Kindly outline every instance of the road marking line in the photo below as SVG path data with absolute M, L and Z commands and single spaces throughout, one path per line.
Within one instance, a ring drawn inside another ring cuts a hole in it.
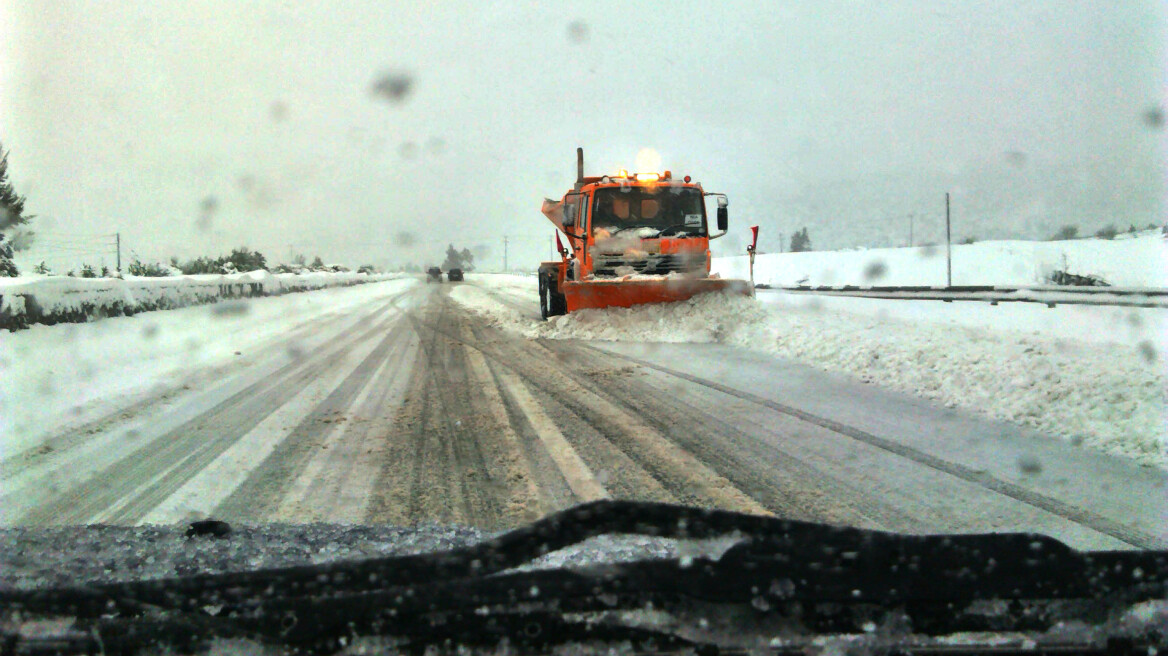
M 308 414 L 350 375 L 376 346 L 379 340 L 372 335 L 365 344 L 357 345 L 332 373 L 315 378 L 298 393 L 237 440 L 213 461 L 160 504 L 146 514 L 138 524 L 170 524 L 184 521 L 194 514 L 207 515 L 234 492 L 267 458 L 288 435 L 290 426 L 298 425 Z
M 524 449 L 521 441 L 514 429 L 507 414 L 505 404 L 497 386 L 494 382 L 485 358 L 477 349 L 464 345 L 465 356 L 474 378 L 485 396 L 488 403 L 490 416 L 501 429 L 503 439 L 511 448 L 515 455 L 514 464 L 525 482 L 525 495 L 538 507 L 531 509 L 535 512 L 532 518 L 541 516 L 554 510 L 540 493 L 528 461 L 523 455 Z
M 636 445 L 645 457 L 668 464 L 669 468 L 691 483 L 695 491 L 713 501 L 720 507 L 748 513 L 767 515 L 773 514 L 757 501 L 735 486 L 730 480 L 719 474 L 696 457 L 635 416 L 581 385 L 569 376 L 561 375 L 561 389 L 587 407 L 592 414 L 613 424 Z M 549 353 L 549 357 L 555 357 L 559 354 L 536 342 L 539 347 Z
M 540 407 L 518 376 L 504 368 L 500 368 L 498 376 L 501 383 L 523 413 L 561 472 L 574 495 L 582 502 L 611 498 L 610 494 L 599 482 L 591 470 L 559 430 L 555 423 Z
M 339 445 L 351 439 L 351 434 L 357 427 L 350 419 L 342 423 L 334 423 L 309 461 L 293 481 L 284 497 L 278 505 L 274 515 L 275 521 L 295 521 L 318 520 L 337 522 L 344 521 L 334 504 L 328 503 L 328 491 L 319 489 L 325 486 L 326 470 L 334 466 Z M 376 388 L 376 384 L 395 359 L 400 345 L 388 352 L 345 411 L 350 414 L 356 414 L 368 400 Z M 363 515 L 363 510 L 349 516 L 351 522 L 359 522 Z M 305 517 L 307 511 L 327 511 L 328 515 L 322 517 L 320 512 L 312 512 L 312 518 Z

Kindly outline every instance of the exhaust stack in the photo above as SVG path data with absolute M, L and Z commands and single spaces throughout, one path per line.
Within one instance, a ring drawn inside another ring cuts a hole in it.
M 578 190 L 583 185 L 584 177 L 584 160 L 582 147 L 577 147 L 577 175 L 576 186 Z

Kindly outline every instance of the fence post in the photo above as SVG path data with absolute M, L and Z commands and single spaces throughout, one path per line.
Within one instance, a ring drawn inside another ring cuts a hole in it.
M 952 287 L 951 245 L 950 201 L 950 195 L 947 191 L 945 197 L 947 254 L 947 287 Z

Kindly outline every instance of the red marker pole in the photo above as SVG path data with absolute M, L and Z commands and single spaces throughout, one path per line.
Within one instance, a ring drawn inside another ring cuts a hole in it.
M 755 293 L 754 284 L 754 272 L 753 274 L 758 234 L 759 226 L 751 226 L 752 236 L 752 243 L 747 249 L 749 260 L 751 294 L 753 297 Z

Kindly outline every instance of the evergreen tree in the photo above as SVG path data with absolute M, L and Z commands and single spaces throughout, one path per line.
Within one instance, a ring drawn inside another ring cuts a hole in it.
M 452 244 L 448 244 L 445 255 L 445 260 L 441 268 L 448 271 L 455 268 L 465 271 L 472 271 L 474 267 L 473 261 L 474 257 L 468 248 L 464 248 L 460 251 L 454 248 Z
M 807 228 L 803 227 L 800 231 L 796 231 L 792 236 L 790 242 L 790 252 L 803 252 L 810 251 L 812 248 Z
M 2 231 L 25 224 L 33 217 L 24 213 L 25 198 L 16 192 L 8 177 L 8 153 L 0 142 L 0 276 L 13 277 L 20 275 L 13 259 L 13 243 Z

